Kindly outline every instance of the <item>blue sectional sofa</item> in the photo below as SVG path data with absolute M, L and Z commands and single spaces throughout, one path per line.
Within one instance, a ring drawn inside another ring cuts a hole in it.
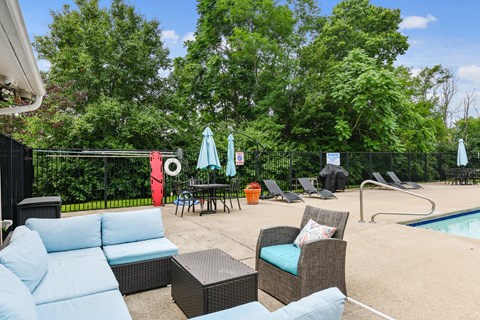
M 122 281 L 128 281 L 123 286 L 130 290 L 129 285 L 134 274 L 135 287 L 132 291 L 139 291 L 168 284 L 170 277 L 170 257 L 178 253 L 177 247 L 164 237 L 162 218 L 160 208 L 138 211 L 98 214 L 61 219 L 28 219 L 25 226 L 19 226 L 7 238 L 0 251 L 0 319 L 13 320 L 42 320 L 111 319 L 122 320 L 131 318 L 121 293 Z M 152 271 L 153 275 L 146 273 L 138 273 L 138 268 L 148 270 L 151 265 L 158 265 L 158 260 L 163 267 Z M 115 268 L 121 268 L 120 276 L 127 274 L 127 280 L 116 277 Z
M 253 302 L 245 304 L 232 308 L 194 318 L 190 320 L 257 320 L 261 319 L 270 320 L 340 320 L 344 309 L 345 295 L 336 287 L 330 288 L 314 293 L 295 302 L 293 302 L 273 312 L 271 312 L 258 302 Z

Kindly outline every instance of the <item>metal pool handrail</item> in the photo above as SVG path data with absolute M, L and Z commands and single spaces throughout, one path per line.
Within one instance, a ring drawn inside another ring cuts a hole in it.
M 424 199 L 430 202 L 432 206 L 430 211 L 427 213 L 420 213 L 398 212 L 377 212 L 371 216 L 371 223 L 375 222 L 374 220 L 376 216 L 380 214 L 393 215 L 412 215 L 425 216 L 429 215 L 433 213 L 435 209 L 435 202 L 429 198 L 412 192 L 396 188 L 386 184 L 381 183 L 377 181 L 370 180 L 366 180 L 361 183 L 360 188 L 360 218 L 359 222 L 364 223 L 363 216 L 363 188 L 365 184 L 373 184 L 382 187 L 390 189 L 395 191 L 399 191 L 406 194 L 412 195 L 412 196 Z

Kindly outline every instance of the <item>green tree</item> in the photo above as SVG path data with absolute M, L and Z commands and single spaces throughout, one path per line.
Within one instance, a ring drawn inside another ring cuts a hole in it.
M 408 138 L 404 138 L 405 143 L 413 147 L 407 147 L 407 151 L 432 151 L 437 148 L 440 152 L 451 143 L 450 133 L 447 126 L 447 117 L 450 113 L 449 106 L 452 93 L 451 89 L 454 82 L 454 75 L 450 70 L 440 65 L 434 65 L 436 66 L 424 68 L 412 75 L 411 68 L 400 67 L 395 70 L 397 76 L 400 80 L 403 92 L 407 95 L 416 113 L 422 120 L 420 124 L 416 130 L 417 134 L 424 130 L 428 130 L 433 138 L 429 139 L 425 137 L 421 139 L 413 137 Z
M 379 66 L 390 66 L 399 54 L 403 54 L 408 48 L 407 38 L 398 31 L 398 26 L 401 21 L 399 10 L 395 10 L 374 6 L 367 0 L 343 0 L 334 9 L 332 15 L 327 17 L 317 25 L 316 37 L 299 51 L 298 58 L 299 68 L 295 78 L 297 84 L 292 103 L 295 107 L 291 108 L 293 115 L 289 122 L 289 135 L 295 143 L 305 149 L 318 148 L 324 151 L 337 150 L 341 148 L 357 149 L 359 145 L 347 145 L 353 141 L 348 140 L 339 144 L 335 127 L 338 116 L 337 103 L 332 99 L 335 88 L 329 80 L 333 72 L 338 69 L 338 65 L 355 49 L 362 49 L 364 55 L 371 58 Z
M 393 73 L 386 69 L 378 66 L 375 59 L 368 57 L 364 51 L 359 49 L 353 49 L 342 62 L 332 69 L 330 81 L 331 85 L 331 100 L 336 111 L 335 124 L 334 126 L 339 146 L 343 143 L 353 150 L 374 151 L 402 151 L 403 147 L 398 137 L 399 125 L 398 119 L 400 114 L 411 114 L 406 98 L 401 91 L 398 81 Z
M 474 157 L 478 159 L 478 155 L 480 152 L 480 118 L 469 117 L 468 119 L 461 119 L 456 121 L 452 129 L 452 138 L 449 145 L 452 150 L 456 150 L 458 143 L 458 139 L 462 138 L 465 142 L 469 157 Z M 468 126 L 468 131 L 464 129 Z M 467 134 L 464 133 L 467 132 Z
M 36 36 L 34 44 L 40 59 L 45 59 L 51 62 L 50 78 L 55 82 L 61 85 L 73 81 L 72 90 L 85 91 L 88 96 L 88 101 L 95 101 L 103 95 L 111 97 L 116 97 L 122 100 L 143 100 L 152 95 L 156 96 L 158 89 L 162 87 L 162 80 L 158 72 L 169 68 L 168 50 L 163 46 L 159 22 L 155 19 L 149 20 L 134 11 L 134 7 L 125 3 L 121 0 L 113 0 L 110 9 L 99 8 L 99 0 L 75 0 L 75 9 L 66 4 L 60 12 L 51 11 L 52 20 L 49 33 L 43 36 Z
M 156 108 L 146 105 L 142 105 L 137 102 L 129 102 L 119 101 L 113 98 L 107 97 L 101 97 L 98 102 L 86 105 L 85 113 L 80 116 L 75 118 L 69 130 L 68 134 L 65 138 L 71 147 L 89 148 L 129 149 L 148 149 L 167 148 L 171 146 L 173 141 L 169 140 L 175 136 L 171 132 L 171 125 L 166 117 Z
M 176 139 L 177 135 L 171 127 L 177 117 L 171 106 L 171 87 L 168 79 L 160 77 L 160 72 L 170 66 L 167 49 L 162 45 L 160 28 L 158 20 L 148 20 L 136 12 L 133 6 L 126 4 L 121 0 L 113 0 L 110 8 L 100 8 L 98 0 L 75 0 L 76 9 L 65 4 L 60 12 L 51 12 L 53 20 L 48 34 L 36 37 L 34 44 L 41 58 L 51 61 L 51 69 L 45 76 L 47 87 L 47 95 L 40 110 L 22 117 L 25 121 L 25 130 L 20 130 L 17 135 L 28 144 L 35 147 L 119 148 L 123 149 L 140 148 L 158 148 L 173 145 L 172 139 Z
M 333 10 L 332 15 L 328 18 L 319 35 L 316 39 L 314 45 L 322 47 L 324 51 L 324 58 L 339 61 L 346 57 L 353 48 L 362 48 L 368 56 L 374 58 L 380 63 L 387 64 L 391 64 L 396 60 L 397 56 L 405 53 L 409 46 L 406 37 L 398 31 L 398 27 L 401 21 L 400 10 L 396 9 L 394 10 L 377 6 L 371 4 L 369 0 L 342 0 Z
M 177 82 L 177 98 L 181 108 L 188 108 L 193 112 L 200 112 L 203 123 L 212 123 L 223 120 L 233 119 L 237 122 L 255 119 L 258 115 L 267 115 L 274 110 L 282 110 L 288 100 L 286 94 L 290 71 L 288 50 L 295 22 L 289 7 L 279 5 L 272 0 L 238 0 L 234 1 L 216 0 L 200 0 L 198 6 L 199 18 L 194 40 L 187 43 L 187 54 L 185 58 L 176 58 L 174 77 Z

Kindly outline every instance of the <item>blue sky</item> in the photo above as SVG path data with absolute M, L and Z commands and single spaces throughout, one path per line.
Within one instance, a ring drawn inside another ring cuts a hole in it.
M 404 21 L 401 26 L 401 32 L 409 37 L 410 48 L 405 55 L 399 57 L 396 63 L 412 67 L 416 69 L 437 64 L 451 68 L 459 78 L 459 90 L 455 104 L 460 103 L 466 91 L 470 92 L 480 85 L 480 20 L 477 15 L 480 10 L 480 1 L 470 0 L 370 0 L 373 4 L 391 8 L 399 8 Z M 129 0 L 136 8 L 138 12 L 149 18 L 156 17 L 161 23 L 165 44 L 169 47 L 172 57 L 180 56 L 185 53 L 183 41 L 192 37 L 196 26 L 197 17 L 195 0 Z M 30 36 L 45 34 L 48 30 L 48 25 L 51 21 L 49 10 L 59 11 L 64 3 L 72 3 L 72 0 L 56 0 L 42 1 L 40 6 L 38 0 L 19 0 Z M 318 2 L 323 14 L 330 14 L 332 9 L 339 1 L 335 0 L 328 0 Z M 42 69 L 48 68 L 48 64 L 44 62 L 38 63 Z M 111 1 L 101 0 L 102 6 L 108 6 Z

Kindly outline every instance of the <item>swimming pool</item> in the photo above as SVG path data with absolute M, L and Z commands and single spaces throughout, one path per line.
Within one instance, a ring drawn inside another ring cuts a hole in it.
M 480 209 L 476 209 L 476 210 L 449 215 L 423 221 L 408 224 L 408 226 L 416 227 L 426 229 L 434 230 L 449 234 L 478 239 L 480 239 Z

